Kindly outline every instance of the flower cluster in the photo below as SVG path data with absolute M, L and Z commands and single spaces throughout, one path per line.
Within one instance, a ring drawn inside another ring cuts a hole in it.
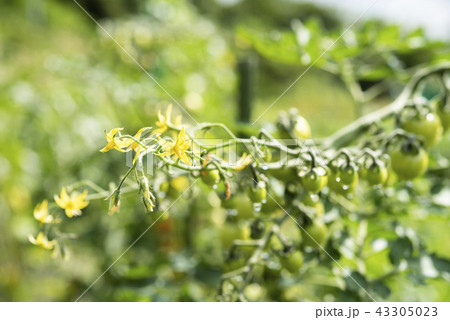
M 218 157 L 212 158 L 211 154 L 199 153 L 190 150 L 193 144 L 203 147 L 186 129 L 180 115 L 172 122 L 172 107 L 170 104 L 165 115 L 158 111 L 158 119 L 155 123 L 157 128 L 152 131 L 152 127 L 144 127 L 138 130 L 135 135 L 122 134 L 123 128 L 114 128 L 105 133 L 106 145 L 99 151 L 104 153 L 113 150 L 125 153 L 130 151 L 134 152 L 133 165 L 122 179 L 118 187 L 109 194 L 109 214 L 119 211 L 122 185 L 132 172 L 136 176 L 137 190 L 140 194 L 147 212 L 153 212 L 156 203 L 156 199 L 149 182 L 141 168 L 142 164 L 137 164 L 144 156 L 151 153 L 159 158 L 165 165 L 179 167 L 185 170 L 211 172 L 214 176 L 214 182 L 218 183 L 222 178 L 225 185 L 229 188 L 229 184 L 222 169 L 221 173 L 217 170 L 224 161 Z M 63 187 L 59 195 L 54 195 L 54 204 L 44 200 L 35 207 L 33 215 L 36 220 L 40 222 L 41 229 L 36 237 L 29 236 L 30 242 L 47 250 L 53 250 L 63 245 L 61 239 L 65 236 L 53 228 L 62 221 L 61 216 L 63 211 L 68 218 L 80 216 L 83 210 L 90 203 L 87 199 L 87 189 L 82 192 L 74 191 L 69 194 L 67 190 L 77 189 L 73 186 L 69 188 Z M 253 161 L 253 157 L 244 153 L 236 163 L 227 165 L 225 170 L 241 171 Z M 101 193 L 101 197 L 109 192 L 91 182 L 78 184 L 77 186 L 86 185 Z M 176 133 L 170 136 L 169 132 Z M 98 194 L 91 198 L 97 198 Z
M 190 149 L 191 141 L 187 140 L 185 135 L 185 131 L 184 127 L 182 127 L 175 141 L 176 142 L 171 142 L 167 141 L 163 142 L 162 147 L 165 151 L 156 155 L 161 156 L 161 157 L 165 156 L 169 156 L 174 155 L 174 157 L 179 159 L 187 164 L 191 164 L 191 158 L 186 154 L 186 150 Z
M 54 198 L 57 205 L 61 208 L 65 210 L 66 215 L 70 218 L 81 215 L 81 210 L 87 206 L 89 202 L 85 200 L 87 194 L 87 190 L 80 194 L 75 193 L 70 196 L 67 193 L 65 188 L 62 188 L 60 196 L 55 195 Z
M 85 208 L 89 203 L 86 199 L 87 193 L 87 189 L 82 193 L 74 192 L 69 195 L 64 187 L 63 187 L 59 196 L 57 195 L 54 196 L 55 203 L 50 205 L 47 199 L 36 205 L 33 215 L 36 220 L 40 222 L 41 226 L 41 230 L 36 237 L 36 238 L 29 234 L 29 241 L 33 244 L 47 250 L 53 250 L 58 243 L 56 239 L 50 241 L 48 237 L 52 230 L 50 226 L 61 222 L 61 216 L 60 218 L 61 211 L 57 209 L 63 209 L 67 217 L 71 218 L 75 216 L 79 216 L 82 214 L 81 210 Z M 53 214 L 50 213 L 51 210 Z
M 177 158 L 187 164 L 191 164 L 191 159 L 186 154 L 186 150 L 190 149 L 191 143 L 186 137 L 184 126 L 181 126 L 181 116 L 178 116 L 172 124 L 171 120 L 172 110 L 172 105 L 169 105 L 165 116 L 158 112 L 158 120 L 155 125 L 159 128 L 152 131 L 148 140 L 150 141 L 157 142 L 164 151 L 155 155 L 157 155 L 161 157 L 174 155 Z M 121 152 L 127 152 L 131 150 L 135 152 L 133 163 L 134 165 L 142 151 L 148 150 L 148 146 L 144 142 L 148 139 L 143 139 L 143 133 L 151 129 L 151 127 L 143 127 L 133 136 L 121 136 L 120 133 L 124 128 L 115 128 L 108 132 L 105 132 L 107 143 L 105 147 L 100 150 L 102 153 L 114 149 Z M 181 127 L 174 143 L 173 142 L 161 139 L 160 136 L 172 128 L 177 129 Z
M 140 142 L 143 132 L 150 129 L 152 129 L 147 127 L 141 129 L 132 137 L 124 137 L 120 136 L 116 137 L 116 134 L 123 130 L 123 128 L 114 128 L 108 133 L 105 132 L 107 144 L 104 148 L 99 151 L 106 152 L 112 149 L 122 152 L 127 152 L 131 150 L 135 151 L 135 156 L 132 163 L 134 163 L 142 151 L 146 150 L 146 146 Z

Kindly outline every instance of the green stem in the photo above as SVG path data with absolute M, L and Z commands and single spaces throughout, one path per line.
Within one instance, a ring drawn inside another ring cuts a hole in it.
M 255 244 L 256 248 L 251 256 L 248 260 L 246 266 L 236 270 L 223 274 L 221 278 L 220 286 L 222 286 L 224 281 L 240 275 L 245 274 L 244 280 L 242 284 L 239 292 L 239 296 L 242 296 L 243 292 L 250 281 L 252 276 L 255 265 L 260 261 L 263 253 L 271 239 L 276 233 L 279 227 L 285 220 L 288 216 L 288 214 L 284 214 L 280 219 L 275 220 L 274 224 L 267 234 L 263 238 L 259 240 Z
M 136 166 L 136 162 L 137 163 L 136 161 L 131 168 L 126 172 L 124 176 L 121 180 L 116 190 L 120 190 L 123 184 L 126 180 L 127 178 L 133 171 Z
M 108 198 L 111 194 L 109 191 L 103 191 L 105 192 L 101 192 L 92 194 L 88 194 L 85 199 L 89 201 L 92 200 L 100 200 L 100 199 L 104 200 Z M 121 194 L 124 194 L 129 193 L 138 189 L 137 187 L 126 187 L 121 190 Z
M 355 103 L 355 114 L 358 119 L 361 116 L 363 111 L 362 109 L 365 101 L 364 92 L 363 92 L 359 83 L 356 79 L 355 75 L 350 62 L 348 60 L 344 60 L 342 68 L 341 75 L 342 79 L 353 99 Z
M 322 143 L 325 148 L 339 149 L 349 144 L 367 131 L 374 122 L 384 120 L 398 113 L 408 102 L 412 95 L 415 91 L 420 81 L 431 74 L 440 73 L 450 69 L 450 63 L 444 63 L 424 68 L 415 73 L 414 75 L 398 97 L 390 104 L 378 110 L 360 118 L 356 121 L 338 131 L 329 137 L 322 140 Z
M 204 130 L 208 128 L 218 127 L 221 128 L 230 135 L 231 138 L 236 139 L 237 137 L 227 126 L 221 123 L 201 123 L 191 129 L 190 131 Z
M 103 192 L 107 192 L 108 191 L 104 189 L 93 182 L 89 180 L 82 180 L 68 186 L 67 188 L 69 192 L 75 189 L 77 189 L 83 186 L 87 186 L 99 193 Z

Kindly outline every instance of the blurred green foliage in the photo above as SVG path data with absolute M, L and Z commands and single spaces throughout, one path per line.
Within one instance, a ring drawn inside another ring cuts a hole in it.
M 44 253 L 28 246 L 27 235 L 36 233 L 31 214 L 36 201 L 60 192 L 59 187 L 87 177 L 105 186 L 116 179 L 125 160 L 118 155 L 103 156 L 98 152 L 104 141 L 103 131 L 112 127 L 125 126 L 131 130 L 155 122 L 157 110 L 167 106 L 170 98 L 118 48 L 75 4 L 50 1 L 41 3 L 42 7 L 32 2 L 25 1 L 1 11 L 1 100 L 0 117 L 2 134 L 6 137 L 0 148 L 2 199 L 1 222 L 2 263 L 1 298 L 5 300 L 69 300 L 82 293 L 82 288 L 98 273 L 134 238 L 142 232 L 139 227 L 143 222 L 142 207 L 131 202 L 129 214 L 121 218 L 105 216 L 105 203 L 93 203 L 91 209 L 80 219 L 72 222 L 70 231 L 79 235 L 78 246 L 74 248 L 70 262 L 49 261 Z M 209 105 L 225 104 L 234 86 L 233 57 L 212 23 L 196 15 L 191 5 L 186 2 L 176 6 L 164 1 L 152 2 L 149 9 L 154 15 L 102 22 L 113 36 L 157 78 L 159 83 L 188 107 L 193 114 L 200 114 Z M 216 108 L 216 112 L 205 115 L 204 120 L 221 114 L 231 120 L 232 114 L 223 108 Z M 110 300 L 110 292 L 97 298 Z M 153 260 L 152 249 L 144 255 Z M 109 247 L 104 251 L 105 242 Z
M 137 239 L 151 222 L 134 196 L 122 199 L 122 212 L 108 217 L 106 201 L 92 202 L 81 217 L 67 222 L 65 232 L 77 234 L 77 239 L 67 241 L 70 252 L 70 260 L 50 259 L 48 253 L 28 244 L 28 234 L 35 234 L 38 228 L 31 215 L 35 204 L 58 193 L 61 187 L 87 177 L 105 187 L 123 173 L 125 158 L 120 154 L 101 155 L 98 151 L 104 144 L 104 129 L 123 126 L 132 133 L 156 120 L 157 111 L 174 101 L 71 1 L 23 1 L 0 5 L 0 132 L 3 138 L 0 142 L 0 292 L 0 301 L 57 301 L 74 300 Z M 257 54 L 260 60 L 254 113 L 259 114 L 277 98 L 340 32 L 339 23 L 329 14 L 311 6 L 301 7 L 285 3 L 274 13 L 271 1 L 263 1 L 257 7 L 268 22 L 261 26 L 258 19 L 247 20 L 254 12 L 255 5 L 245 0 L 239 7 L 224 9 L 220 5 L 210 6 L 204 1 L 156 0 L 152 1 L 82 1 L 112 36 L 181 104 L 199 121 L 220 121 L 232 127 L 238 127 L 234 120 L 235 111 L 236 63 L 243 55 Z M 97 301 L 196 301 L 213 300 L 223 263 L 222 247 L 217 237 L 217 226 L 223 224 L 224 212 L 216 195 L 205 188 L 193 192 L 173 206 L 168 217 L 145 234 L 82 298 Z M 383 27 L 377 23 L 367 23 L 359 33 L 349 34 L 328 53 L 334 61 L 360 59 L 368 67 L 354 70 L 358 80 L 373 82 L 390 76 L 398 84 L 404 82 L 403 71 L 418 65 L 448 59 L 447 44 L 426 41 L 419 30 L 404 36 L 397 26 Z M 332 70 L 343 66 L 330 66 L 326 55 L 301 83 L 262 119 L 272 119 L 279 110 L 295 106 L 310 120 L 315 136 L 326 136 L 356 117 L 353 98 Z M 352 292 L 338 290 L 346 285 L 333 274 L 333 269 L 320 266 L 311 274 L 266 278 L 278 284 L 265 288 L 263 299 L 298 300 L 319 300 L 331 296 L 343 300 L 353 300 Z M 433 277 L 426 280 L 427 286 L 416 287 L 410 280 L 400 276 L 393 279 L 391 289 L 375 282 L 381 298 L 396 300 L 449 300 L 448 279 Z M 428 246 L 439 256 L 450 258 L 442 243 L 448 243 L 448 211 L 425 212 L 411 205 L 410 210 L 419 212 L 417 219 L 408 218 L 405 223 L 423 237 Z M 387 250 L 381 250 L 373 259 L 367 274 L 374 278 L 388 270 L 389 257 Z M 290 21 L 295 18 L 305 21 L 292 33 Z M 175 181 L 170 190 L 172 199 L 179 195 L 180 188 Z M 389 220 L 389 213 L 382 213 L 380 225 Z M 306 45 L 299 47 L 300 37 L 310 38 Z M 440 147 L 446 151 L 450 143 L 447 138 Z M 343 256 L 342 265 L 351 266 L 352 262 Z M 178 109 L 187 122 L 190 118 Z

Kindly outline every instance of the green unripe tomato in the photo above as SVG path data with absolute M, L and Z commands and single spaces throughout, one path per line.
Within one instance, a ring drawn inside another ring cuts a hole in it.
M 354 179 L 353 183 L 349 185 L 344 184 L 341 180 L 340 175 L 336 171 L 332 171 L 330 174 L 328 181 L 328 187 L 329 187 L 331 191 L 335 192 L 336 194 L 347 195 L 354 191 L 358 183 L 358 179 Z
M 238 255 L 227 260 L 224 265 L 224 271 L 227 272 L 233 271 L 242 267 L 245 266 L 246 262 L 246 260 L 243 255 Z
M 221 204 L 222 208 L 227 209 L 236 209 L 237 203 L 237 196 L 233 195 L 228 199 L 222 198 L 221 200 Z
M 428 155 L 424 149 L 420 148 L 416 150 L 408 150 L 403 148 L 394 150 L 391 154 L 391 162 L 392 170 L 397 174 L 400 179 L 406 180 L 410 180 L 424 174 L 428 166 Z
M 308 122 L 305 118 L 301 116 L 297 116 L 295 120 L 294 131 L 296 137 L 303 139 L 307 139 L 311 138 L 311 130 L 310 126 Z
M 211 186 L 217 185 L 218 182 L 219 184 L 220 178 L 220 174 L 218 170 L 216 169 L 212 170 L 202 170 L 200 174 L 202 180 L 206 185 Z
M 398 180 L 398 176 L 394 173 L 392 169 L 392 164 L 388 169 L 388 176 L 386 181 L 384 185 L 384 186 L 388 187 L 392 187 Z
M 237 210 L 238 214 L 238 218 L 243 219 L 247 219 L 252 218 L 254 213 L 253 206 L 252 202 L 250 201 L 246 195 L 241 193 L 241 194 L 235 196 L 236 200 L 235 209 Z
M 264 293 L 264 290 L 262 286 L 256 283 L 252 283 L 248 285 L 247 285 L 244 290 L 244 295 L 247 300 L 252 301 L 256 301 L 260 300 Z
M 305 228 L 303 236 L 303 241 L 304 245 L 310 247 L 315 248 L 319 248 L 324 245 L 326 238 L 328 229 L 324 223 L 320 221 L 313 221 L 313 223 Z
M 166 193 L 166 198 L 171 198 L 178 197 L 180 193 L 185 191 L 189 186 L 189 182 L 187 177 L 183 176 L 179 176 L 163 182 L 159 187 L 159 191 Z
M 376 165 L 370 167 L 366 169 L 366 177 L 365 175 L 366 180 L 369 184 L 370 185 L 374 186 L 375 185 L 384 185 L 386 182 L 388 178 L 388 169 L 383 165 Z
M 302 198 L 301 200 L 304 205 L 307 206 L 314 207 L 319 201 L 320 203 L 320 198 L 317 194 L 311 193 L 305 193 Z
M 261 182 L 258 182 L 256 186 L 251 185 L 248 189 L 248 195 L 250 199 L 253 203 L 259 203 L 263 202 L 266 198 L 267 194 L 265 183 L 260 181 Z
M 359 177 L 358 176 L 358 170 L 357 166 L 356 166 L 352 164 L 349 165 L 344 167 L 339 170 L 339 175 L 340 182 L 345 185 L 353 185 L 358 182 Z
M 187 177 L 185 176 L 180 176 L 178 177 L 173 178 L 168 182 L 170 183 L 170 187 L 176 191 L 176 192 L 181 193 L 185 191 L 189 186 L 189 181 Z
M 324 214 L 325 210 L 324 211 L 324 206 L 320 198 L 317 194 L 310 193 L 306 193 L 302 198 L 302 203 L 306 206 L 315 209 L 316 213 L 316 214 L 320 216 Z
M 262 204 L 261 208 L 261 212 L 265 214 L 270 214 L 275 212 L 280 209 L 284 207 L 284 199 L 281 199 L 274 194 L 273 197 L 275 198 L 270 197 L 270 196 L 266 198 L 266 202 Z
M 221 243 L 222 243 L 222 247 L 227 249 L 230 248 L 234 240 L 245 240 L 249 239 L 249 228 L 234 221 L 226 221 L 221 227 L 219 232 Z
M 300 176 L 302 185 L 303 185 L 306 190 L 311 193 L 318 193 L 323 187 L 327 185 L 328 178 L 326 169 L 322 167 L 315 167 L 306 172 L 301 174 Z
M 169 189 L 170 185 L 168 181 L 166 181 L 162 182 L 159 186 L 159 191 L 166 193 L 170 190 Z
M 340 191 L 340 194 L 345 195 L 351 194 L 356 188 L 358 184 L 358 183 L 357 179 L 353 184 L 347 185 L 343 185 L 343 183 Z
M 331 191 L 335 192 L 337 193 L 341 188 L 340 178 L 338 181 L 338 175 L 337 171 L 333 169 L 334 170 L 331 170 L 328 178 L 328 182 L 327 184 Z
M 283 267 L 284 268 L 288 271 L 293 274 L 298 273 L 301 267 L 303 266 L 304 260 L 303 254 L 299 251 L 296 251 L 286 256 L 280 257 L 280 261 Z
M 443 130 L 440 118 L 434 113 L 429 112 L 424 116 L 417 117 L 401 122 L 401 126 L 404 130 L 415 134 L 424 138 L 426 148 L 439 142 L 442 136 Z
M 272 250 L 279 251 L 283 250 L 284 247 L 283 244 L 280 239 L 276 236 L 272 236 L 270 240 L 267 245 L 266 249 L 270 249 Z
M 302 241 L 302 236 L 301 229 L 300 229 L 295 221 L 291 219 L 287 219 L 289 220 L 284 221 L 280 227 L 280 233 L 285 236 L 289 244 L 291 244 L 295 246 L 299 246 Z
M 223 199 L 221 201 L 221 206 L 226 209 L 231 210 L 236 210 L 237 212 L 237 218 L 242 219 L 248 219 L 253 217 L 253 206 L 251 202 L 248 197 L 244 194 L 243 193 L 239 193 L 235 195 L 232 195 L 229 200 Z

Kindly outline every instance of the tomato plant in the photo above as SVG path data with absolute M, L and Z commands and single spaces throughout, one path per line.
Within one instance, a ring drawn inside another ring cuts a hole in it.
M 282 276 L 285 269 L 291 276 L 314 269 L 314 263 L 324 263 L 320 253 L 325 250 L 328 256 L 340 258 L 347 249 L 341 249 L 351 236 L 349 232 L 355 219 L 358 223 L 357 239 L 362 239 L 354 253 L 357 257 L 355 273 L 364 274 L 370 265 L 361 254 L 364 250 L 364 241 L 371 236 L 368 225 L 375 222 L 371 218 L 380 215 L 378 205 L 388 214 L 392 209 L 386 201 L 385 192 L 395 192 L 411 186 L 405 180 L 410 181 L 425 175 L 430 163 L 427 147 L 437 142 L 442 132 L 440 121 L 434 113 L 428 112 L 424 118 L 412 118 L 395 126 L 379 122 L 389 117 L 394 119 L 410 109 L 409 96 L 414 94 L 415 85 L 407 85 L 397 102 L 356 121 L 334 135 L 321 140 L 317 151 L 307 149 L 316 145 L 302 138 L 306 151 L 298 145 L 285 144 L 265 131 L 249 138 L 239 138 L 221 123 L 204 123 L 190 129 L 179 123 L 172 123 L 169 112 L 156 123 L 158 128 L 152 132 L 145 126 L 134 135 L 122 134 L 120 127 L 106 133 L 107 144 L 101 151 L 115 150 L 123 153 L 134 152 L 132 164 L 110 195 L 110 214 L 120 212 L 120 198 L 127 192 L 138 191 L 145 209 L 152 217 L 168 197 L 179 198 L 191 188 L 188 181 L 202 180 L 216 196 L 217 201 L 211 198 L 210 203 L 218 202 L 226 216 L 212 216 L 222 251 L 228 252 L 222 256 L 224 273 L 221 277 L 218 294 L 219 300 L 256 299 L 277 290 L 263 290 L 261 286 L 268 274 Z M 428 254 L 413 246 L 413 241 L 420 241 L 394 224 L 388 230 L 397 235 L 386 234 L 386 241 L 392 241 L 388 258 L 396 271 L 402 259 L 412 259 L 414 254 Z M 53 205 L 64 210 L 68 218 L 81 215 L 89 200 L 98 195 L 75 191 L 87 184 L 81 183 L 63 189 Z M 222 128 L 229 134 L 242 156 L 236 162 L 227 162 L 222 156 L 230 142 L 209 146 L 197 139 L 196 131 L 204 131 L 216 127 Z M 48 250 L 62 249 L 56 232 L 42 232 L 30 242 Z M 162 179 L 150 180 L 143 170 L 143 158 L 153 156 L 167 171 L 162 173 Z M 36 207 L 35 218 L 55 230 L 59 225 L 50 223 L 62 216 L 62 210 L 56 215 L 48 212 L 48 202 L 43 202 Z M 440 75 L 447 67 L 439 66 L 420 73 L 410 81 L 419 82 L 431 74 Z M 125 189 L 124 184 L 134 174 L 136 188 Z M 248 280 L 238 285 L 227 286 L 241 276 Z M 362 134 L 363 147 L 354 144 Z M 289 114 L 283 114 L 278 121 L 285 122 Z M 372 132 L 369 120 L 379 128 Z M 352 293 L 354 282 L 344 289 Z M 299 119 L 295 112 L 290 112 L 295 122 Z M 191 145 L 195 145 L 200 151 L 191 150 Z M 370 198 L 361 206 L 361 199 Z M 288 128 L 284 122 L 278 128 Z M 174 244 L 166 240 L 168 248 Z M 395 180 L 390 170 L 400 179 Z M 257 266 L 261 266 L 262 271 L 258 273 Z M 418 105 L 413 108 L 419 110 L 422 106 Z M 275 157 L 267 157 L 268 152 Z M 176 172 L 178 176 L 170 177 Z
M 123 286 L 146 283 L 156 275 L 164 279 L 161 283 L 186 284 L 177 299 L 192 299 L 192 292 L 201 292 L 199 300 L 215 298 L 222 301 L 249 300 L 313 300 L 316 296 L 358 300 L 387 299 L 394 288 L 391 278 L 406 275 L 419 281 L 448 277 L 448 261 L 441 249 L 432 248 L 419 231 L 413 231 L 414 215 L 423 218 L 422 204 L 445 215 L 446 175 L 446 155 L 440 153 L 439 144 L 449 126 L 448 91 L 445 78 L 450 66 L 446 63 L 421 64 L 411 67 L 405 57 L 410 42 L 420 46 L 417 33 L 385 43 L 370 38 L 398 32 L 369 24 L 359 34 L 355 32 L 352 49 L 338 43 L 318 60 L 317 67 L 339 79 L 354 103 L 356 119 L 344 116 L 349 123 L 333 133 L 314 136 L 317 126 L 335 127 L 334 121 L 328 119 L 309 123 L 311 113 L 300 114 L 301 107 L 282 112 L 267 123 L 230 125 L 221 116 L 230 113 L 220 103 L 226 101 L 226 92 L 216 98 L 211 92 L 233 87 L 229 70 L 203 76 L 197 73 L 203 62 L 198 60 L 194 68 L 180 71 L 181 83 L 173 84 L 184 96 L 188 109 L 168 108 L 152 115 L 151 121 L 139 114 L 130 126 L 114 125 L 105 132 L 105 144 L 97 149 L 108 154 L 101 159 L 124 155 L 126 167 L 122 169 L 112 163 L 103 170 L 73 170 L 96 181 L 84 180 L 61 188 L 54 201 L 44 200 L 35 207 L 36 232 L 29 238 L 31 243 L 61 256 L 67 255 L 75 237 L 69 230 L 72 226 L 83 243 L 88 234 L 99 237 L 113 253 L 119 241 L 135 235 L 144 222 L 155 226 L 151 241 L 146 242 L 124 267 L 112 275 L 107 292 L 113 292 L 117 283 Z M 253 46 L 257 53 L 272 60 L 301 65 L 316 54 L 329 37 L 317 23 L 293 21 L 291 32 L 260 38 L 241 30 L 235 38 L 239 49 L 248 50 Z M 206 65 L 235 64 L 235 58 L 226 46 L 220 50 L 223 39 L 219 37 L 207 45 L 208 37 L 190 43 L 182 50 L 165 50 L 164 42 L 157 33 L 154 40 L 143 32 L 132 35 L 126 45 L 136 51 L 143 62 L 159 62 L 167 68 L 154 70 L 165 75 L 167 70 L 179 70 L 192 43 L 220 57 Z M 203 105 L 221 105 L 220 113 L 206 116 L 206 122 L 191 123 L 187 113 L 207 113 Z M 441 95 L 429 97 L 419 88 L 433 77 L 442 80 Z M 107 199 L 110 218 L 87 215 L 99 207 L 98 199 Z M 378 106 L 392 98 L 391 87 L 404 89 L 393 102 L 383 107 Z M 124 86 L 130 90 L 129 103 L 138 103 L 131 98 L 136 91 L 133 78 L 132 84 Z M 153 95 L 151 105 L 165 103 L 163 98 Z M 126 26 L 121 25 L 114 32 L 125 37 Z M 313 31 L 320 35 L 317 41 L 304 35 Z M 56 97 L 70 104 L 71 99 L 59 92 Z M 58 151 L 59 162 L 64 163 L 68 157 Z M 209 24 L 204 21 L 196 27 L 203 30 Z M 419 270 L 422 265 L 432 265 L 428 271 Z M 304 298 L 304 288 L 314 288 Z M 67 144 L 63 138 L 55 150 Z M 90 228 L 80 224 L 89 218 Z M 104 171 L 113 175 L 111 184 Z M 378 41 L 383 43 L 380 47 L 371 47 Z M 280 48 L 271 42 L 281 40 Z M 169 41 L 184 40 L 182 35 Z M 160 8 L 157 13 L 171 12 Z M 183 35 L 190 33 L 182 27 Z

